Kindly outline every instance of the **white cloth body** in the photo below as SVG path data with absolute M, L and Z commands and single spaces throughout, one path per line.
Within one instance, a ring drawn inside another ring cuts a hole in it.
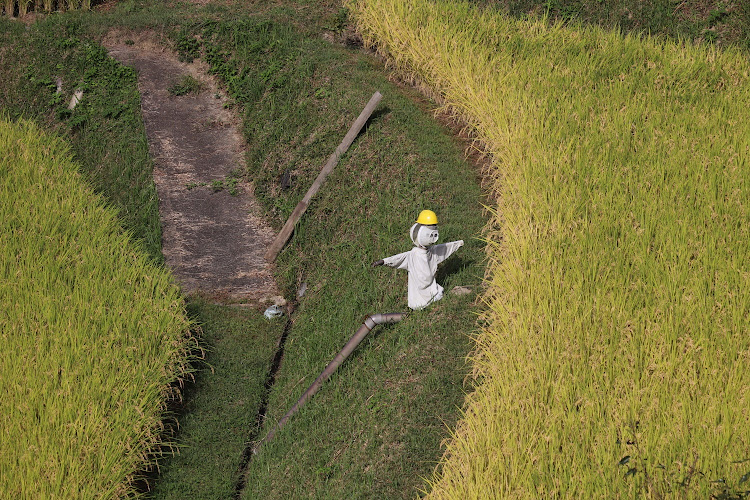
M 463 240 L 434 245 L 425 248 L 415 247 L 408 251 L 383 259 L 385 265 L 408 271 L 408 306 L 412 309 L 421 309 L 433 302 L 441 299 L 443 295 L 443 288 L 435 280 L 437 266 L 463 245 Z

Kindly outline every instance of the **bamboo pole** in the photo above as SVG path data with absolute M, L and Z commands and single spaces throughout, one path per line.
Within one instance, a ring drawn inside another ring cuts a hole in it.
M 266 260 L 270 262 L 274 261 L 288 240 L 296 224 L 306 210 L 311 200 L 318 191 L 341 157 L 348 149 L 367 121 L 382 98 L 381 94 L 376 91 L 351 127 L 341 143 L 332 154 L 312 185 L 304 197 L 298 204 L 288 219 L 280 232 L 265 254 Z

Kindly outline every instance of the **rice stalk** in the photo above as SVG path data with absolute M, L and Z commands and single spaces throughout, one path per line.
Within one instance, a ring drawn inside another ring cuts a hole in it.
M 0 120 L 0 269 L 0 343 L 15 356 L 0 365 L 0 406 L 3 446 L 16 459 L 0 461 L 0 490 L 10 498 L 84 498 L 126 496 L 131 495 L 133 475 L 147 462 L 151 450 L 159 444 L 158 433 L 170 384 L 187 374 L 188 355 L 186 334 L 188 327 L 179 293 L 167 272 L 150 264 L 121 231 L 115 213 L 104 207 L 101 199 L 84 186 L 70 158 L 70 151 L 59 139 L 47 136 L 29 122 L 13 124 Z
M 748 106 L 750 68 L 741 54 L 621 35 L 592 28 L 572 29 L 538 20 L 520 21 L 476 9 L 464 2 L 348 1 L 366 41 L 389 57 L 391 66 L 420 80 L 449 107 L 460 111 L 492 153 L 497 171 L 497 219 L 490 224 L 502 245 L 489 246 L 492 274 L 487 298 L 489 326 L 479 339 L 473 369 L 483 384 L 467 399 L 467 414 L 449 445 L 441 476 L 435 478 L 433 497 L 446 498 L 529 496 L 601 497 L 660 495 L 673 490 L 687 498 L 704 498 L 717 492 L 711 480 L 679 482 L 693 471 L 736 480 L 744 474 L 734 462 L 744 460 L 750 439 L 746 414 L 738 410 L 748 399 L 747 356 L 748 351 L 750 255 L 745 245 L 750 219 L 747 203 L 750 124 L 742 109 Z M 627 482 L 617 464 L 624 455 L 633 457 L 635 476 Z M 723 404 L 726 393 L 740 406 Z M 665 469 L 646 468 L 661 463 Z
M 22 17 L 26 15 L 29 9 L 29 7 L 33 6 L 33 0 L 19 0 L 18 3 L 19 13 L 19 17 Z
M 16 0 L 5 0 L 3 6 L 5 14 L 8 17 L 14 17 L 15 10 Z

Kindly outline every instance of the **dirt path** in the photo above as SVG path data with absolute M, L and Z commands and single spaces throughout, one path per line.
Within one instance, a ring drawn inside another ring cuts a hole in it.
M 113 58 L 137 70 L 144 120 L 151 154 L 155 161 L 154 177 L 158 192 L 164 254 L 166 262 L 187 294 L 199 293 L 221 302 L 273 303 L 279 301 L 280 297 L 269 266 L 262 256 L 274 238 L 274 232 L 262 222 L 260 209 L 254 199 L 251 184 L 237 183 L 237 194 L 231 194 L 225 181 L 244 166 L 244 142 L 238 128 L 239 122 L 224 106 L 225 100 L 200 65 L 180 62 L 174 54 L 144 36 L 119 36 L 113 33 L 103 41 Z M 202 83 L 201 92 L 176 97 L 168 89 L 180 81 L 187 74 Z M 212 186 L 222 183 L 224 189 L 218 191 Z

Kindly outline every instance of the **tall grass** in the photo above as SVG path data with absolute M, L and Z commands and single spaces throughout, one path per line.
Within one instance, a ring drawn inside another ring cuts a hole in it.
M 28 10 L 32 3 L 32 0 L 20 0 L 18 3 L 19 16 L 23 16 L 27 14 Z
M 744 53 L 621 35 L 594 28 L 571 29 L 537 20 L 519 21 L 476 9 L 463 2 L 376 0 L 347 2 L 368 42 L 388 55 L 393 65 L 422 83 L 469 123 L 494 156 L 495 222 L 487 231 L 493 268 L 487 297 L 489 326 L 480 336 L 473 360 L 479 388 L 468 398 L 465 417 L 450 442 L 441 471 L 432 482 L 432 496 L 440 498 L 667 496 L 705 498 L 725 488 L 742 490 L 750 456 L 749 373 L 750 251 L 748 247 L 750 183 L 747 160 L 750 154 L 750 66 Z
M 84 187 L 66 145 L 27 122 L 12 123 L 0 119 L 0 345 L 4 354 L 0 366 L 0 495 L 4 498 L 118 498 L 132 493 L 132 482 L 158 444 L 165 399 L 175 395 L 170 385 L 186 373 L 189 326 L 179 292 L 166 271 L 152 264 L 122 233 L 113 210 L 103 207 L 103 200 Z

